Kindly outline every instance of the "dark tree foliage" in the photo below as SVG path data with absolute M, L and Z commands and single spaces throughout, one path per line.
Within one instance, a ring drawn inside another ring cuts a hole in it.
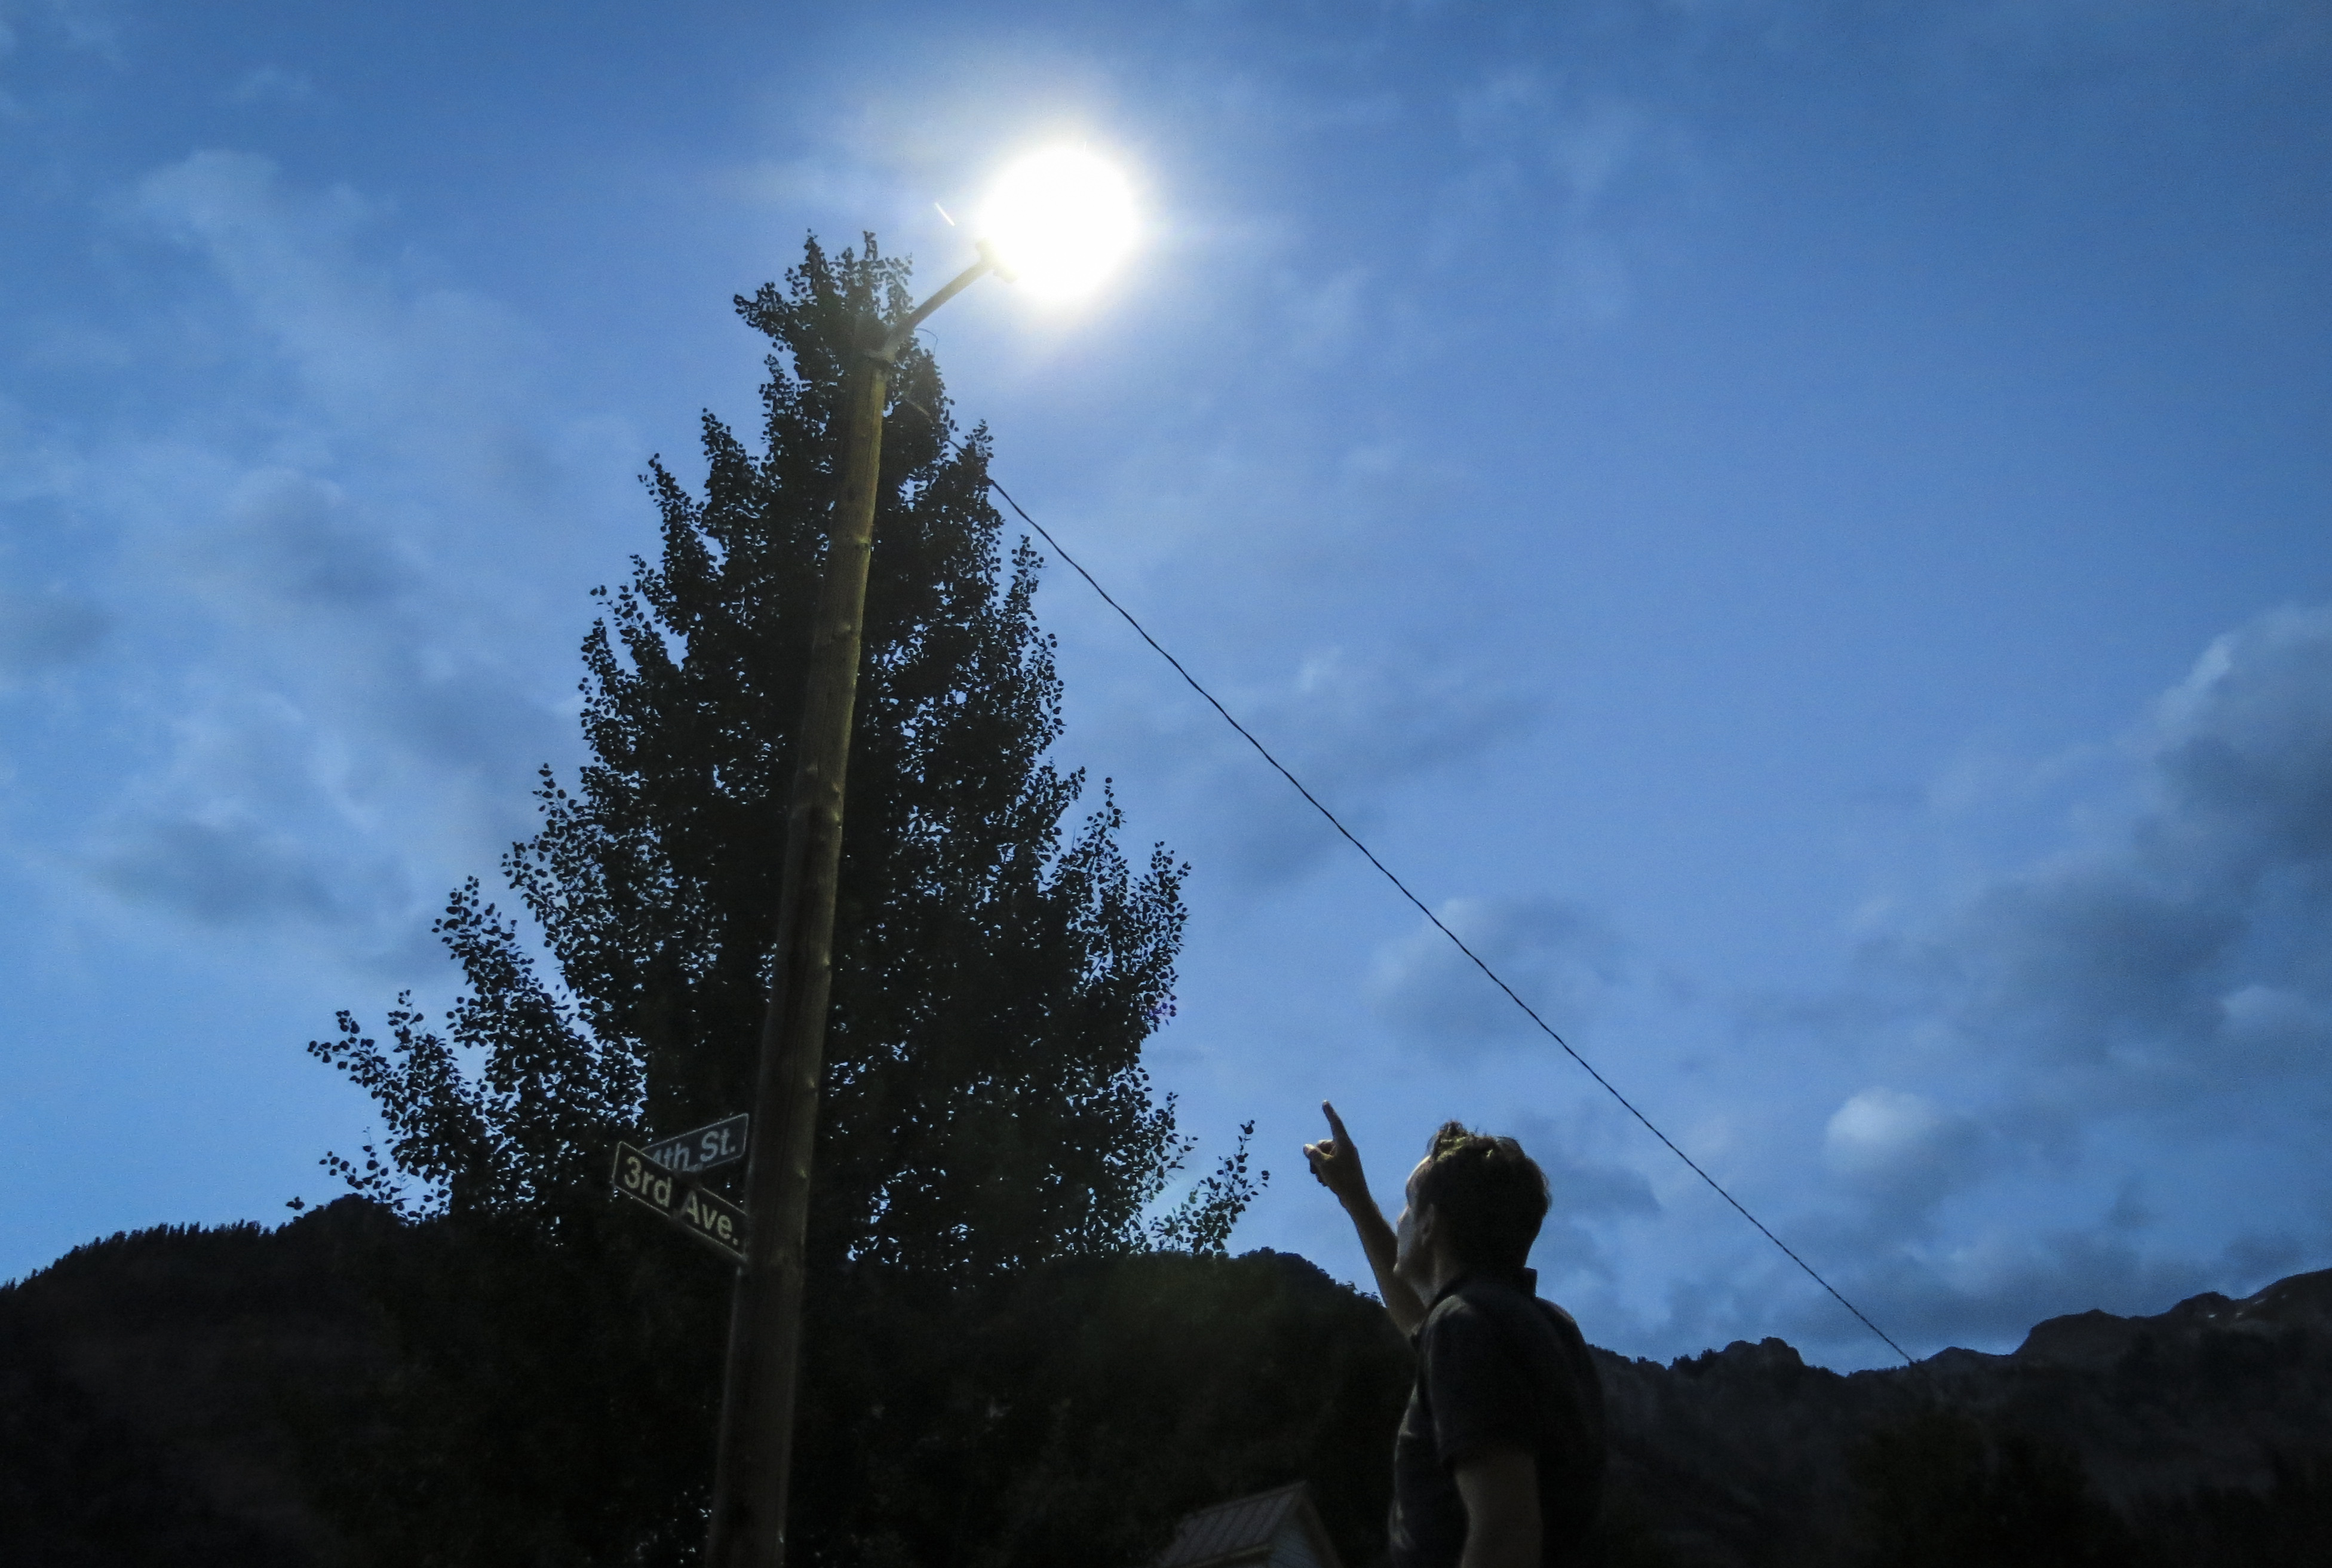
M 702 1452 L 678 1414 L 700 1408 L 702 1375 L 687 1329 L 691 1253 L 557 1242 L 519 1226 L 493 1234 L 446 1218 L 416 1225 L 349 1197 L 280 1229 L 167 1227 L 91 1244 L 0 1294 L 0 1564 L 279 1564 L 667 1562 L 686 1558 L 701 1522 L 683 1506 Z M 887 1267 L 849 1270 L 824 1293 L 801 1479 L 818 1506 L 804 1551 L 821 1562 L 951 1565 L 1139 1563 L 1182 1510 L 1305 1477 L 1350 1568 L 1381 1560 L 1391 1424 L 1407 1390 L 1410 1354 L 1381 1308 L 1296 1257 L 1148 1253 L 1057 1259 L 966 1289 Z M 1998 1408 L 1956 1402 L 1862 1430 L 1861 1491 L 1776 1487 L 1769 1471 L 1717 1463 L 1688 1439 L 1649 1447 L 1654 1408 L 1626 1397 L 1613 1403 L 1625 1449 L 1728 1492 L 1723 1511 L 1658 1487 L 1644 1463 L 1615 1469 L 1580 1568 L 2083 1562 L 2141 1568 L 2318 1568 L 2332 1534 L 2332 1461 L 2320 1446 L 2156 1448 L 2153 1487 L 2105 1511 L 2072 1455 L 2021 1439 Z M 1806 1442 L 1805 1427 L 1775 1420 L 1789 1391 L 1761 1379 L 1722 1412 L 1765 1444 Z M 2246 1486 L 2196 1481 L 2256 1457 L 2266 1468 Z M 2113 1408 L 2165 1398 L 2159 1379 L 2143 1372 Z M 402 1349 L 352 1276 L 397 1306 Z M 2303 1403 L 2323 1390 L 2318 1371 L 2285 1363 Z
M 166 1562 L 189 1568 L 300 1568 L 301 1554 L 245 1521 L 227 1516 L 186 1481 L 162 1446 L 93 1401 L 57 1354 L 54 1332 L 44 1334 L 10 1288 L 0 1288 L 0 1562 L 54 1568 L 110 1568 L 129 1562 Z
M 2155 1501 L 2139 1509 L 2135 1521 L 2146 1568 L 2319 1568 L 2332 1552 L 2332 1453 L 2304 1456 L 2276 1455 L 2271 1458 L 2272 1484 L 2264 1490 L 2205 1487 L 2183 1497 Z
M 1381 1559 L 1391 1482 L 1391 1435 L 1409 1388 L 1410 1353 L 1379 1305 L 1295 1257 L 1260 1252 L 1238 1258 L 1156 1253 L 1057 1261 L 999 1281 L 971 1302 L 947 1341 L 915 1334 L 922 1314 L 862 1300 L 851 1335 L 829 1340 L 838 1361 L 803 1429 L 821 1437 L 804 1455 L 798 1482 L 807 1488 L 864 1487 L 866 1500 L 848 1555 L 869 1563 L 946 1563 L 962 1568 L 1072 1568 L 1149 1562 L 1189 1509 L 1305 1478 L 1352 1568 Z
M 2071 1568 L 2083 1564 L 2125 1568 L 2136 1559 L 2136 1545 L 2121 1517 L 2095 1494 L 2078 1456 L 2012 1430 L 1995 1430 L 1964 1411 L 1938 1408 L 1872 1432 L 1852 1458 L 1863 1500 L 1863 1531 L 1872 1568 L 1958 1568 L 1979 1563 L 1993 1568 Z
M 2100 1497 L 2078 1454 L 1967 1410 L 1945 1407 L 1922 1411 L 1868 1433 L 1851 1458 L 1859 1491 L 1862 1562 L 1875 1568 L 1983 1564 L 1986 1568 L 2059 1568 L 2083 1564 L 2109 1568 L 2318 1568 L 2332 1541 L 2332 1456 L 2270 1455 L 2271 1481 L 2263 1488 L 2211 1487 L 2144 1496 L 2118 1509 Z
M 24 1282 L 0 1284 L 0 1563 L 56 1568 L 160 1563 L 196 1568 L 303 1568 L 330 1558 L 330 1534 L 303 1500 L 294 1473 L 291 1411 L 328 1422 L 361 1419 L 353 1398 L 370 1352 L 360 1299 L 338 1281 L 338 1260 L 378 1225 L 373 1207 L 351 1198 L 285 1228 L 168 1226 L 85 1244 Z
M 371 1093 L 387 1132 L 380 1148 L 327 1161 L 355 1190 L 424 1221 L 429 1238 L 386 1254 L 377 1285 L 402 1358 L 383 1430 L 324 1467 L 339 1514 L 386 1558 L 421 1563 L 685 1561 L 700 1531 L 727 1275 L 640 1211 L 614 1212 L 607 1173 L 613 1140 L 671 1133 L 750 1105 L 813 605 L 834 485 L 841 370 L 867 322 L 907 309 L 907 271 L 868 241 L 831 258 L 812 242 L 800 266 L 737 307 L 772 343 L 758 453 L 708 414 L 702 495 L 654 463 L 663 550 L 612 592 L 584 645 L 583 723 L 591 758 L 571 789 L 543 770 L 540 830 L 503 860 L 526 923 L 489 904 L 473 878 L 436 926 L 467 981 L 441 1033 L 401 998 L 383 1046 L 344 1012 L 340 1037 L 310 1047 Z M 848 791 L 812 1214 L 808 1404 L 818 1407 L 852 1341 L 879 1332 L 932 1340 L 1003 1280 L 1050 1260 L 1172 1247 L 1219 1253 L 1254 1190 L 1243 1148 L 1150 1232 L 1142 1219 L 1190 1150 L 1141 1066 L 1142 1042 L 1171 1007 L 1185 868 L 1160 846 L 1138 870 L 1121 855 L 1113 800 L 1071 822 L 1085 780 L 1048 760 L 1062 724 L 1052 645 L 1032 613 L 1039 559 L 1024 540 L 1006 559 L 987 492 L 985 432 L 959 443 L 932 358 L 910 346 L 891 381 Z M 864 1486 L 798 1487 L 797 1556 L 855 1556 Z

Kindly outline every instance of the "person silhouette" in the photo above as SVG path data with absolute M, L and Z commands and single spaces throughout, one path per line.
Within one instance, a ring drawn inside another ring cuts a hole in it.
M 1303 1149 L 1311 1170 L 1351 1216 L 1389 1315 L 1417 1348 L 1417 1376 L 1395 1441 L 1390 1535 L 1391 1568 L 1559 1568 L 1577 1561 L 1600 1501 L 1606 1455 L 1602 1389 L 1581 1332 L 1567 1311 L 1537 1296 L 1535 1276 L 1525 1262 L 1551 1204 L 1544 1175 L 1513 1138 L 1486 1135 L 1451 1121 L 1437 1129 L 1405 1185 L 1405 1203 L 1397 1226 L 1388 1225 L 1368 1186 L 1358 1149 L 1332 1104 L 1323 1104 L 1332 1135 Z

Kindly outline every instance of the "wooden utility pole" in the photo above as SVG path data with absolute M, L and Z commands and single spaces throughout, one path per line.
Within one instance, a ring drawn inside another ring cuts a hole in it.
M 733 1297 L 706 1561 L 709 1568 L 783 1568 L 805 1272 L 805 1242 L 831 972 L 831 949 L 845 795 L 889 372 L 897 354 L 929 314 L 994 266 L 983 256 L 887 331 L 870 320 L 846 368 L 838 417 L 843 421 L 839 474 L 809 663 L 785 844 L 775 951 L 762 1028 L 746 1185 L 750 1233 Z

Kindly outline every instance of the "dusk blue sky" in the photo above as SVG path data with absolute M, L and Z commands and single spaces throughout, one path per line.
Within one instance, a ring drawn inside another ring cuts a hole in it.
M 750 428 L 763 346 L 729 303 L 793 263 L 808 231 L 839 245 L 871 228 L 932 287 L 970 257 L 961 215 L 1014 152 L 1069 139 L 1117 158 L 1139 187 L 1148 237 L 1108 290 L 1066 314 L 983 282 L 928 330 L 961 416 L 993 427 L 998 477 L 1650 1116 L 1909 1349 L 2006 1348 L 2053 1313 L 2146 1312 L 2332 1261 L 2332 14 L 2315 2 L 1608 0 L 1544 5 L 190 5 L 0 0 L 0 999 L 1 1278 L 120 1228 L 282 1217 L 333 1192 L 316 1159 L 368 1136 L 368 1105 L 302 1052 L 344 1006 L 376 1023 L 400 988 L 442 1007 L 453 973 L 426 931 L 447 890 L 531 827 L 534 768 L 571 769 L 586 594 L 655 541 L 646 459 L 694 477 L 700 410 Z M 1349 1229 L 1295 1152 L 1335 1099 L 1386 1198 L 1442 1117 L 1518 1133 L 1552 1174 L 1557 1206 L 1534 1261 L 1596 1343 L 1660 1358 L 1773 1334 L 1841 1368 L 1889 1357 L 1516 1015 L 1057 564 L 1039 597 L 1068 687 L 1064 761 L 1116 779 L 1133 848 L 1163 838 L 1195 865 L 1178 1011 L 1150 1056 L 1210 1162 L 1248 1117 L 1273 1183 L 1235 1238 L 1362 1273 Z

